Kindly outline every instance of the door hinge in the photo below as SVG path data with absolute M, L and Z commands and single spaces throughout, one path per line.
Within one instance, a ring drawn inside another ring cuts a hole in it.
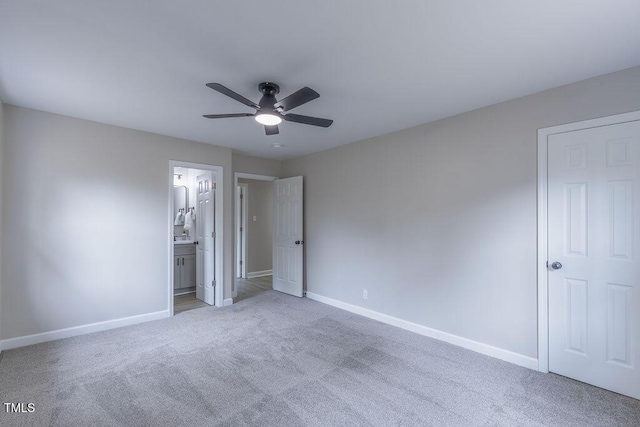
M 240 227 L 240 232 L 244 231 L 243 230 L 243 227 Z
M 216 235 L 215 230 L 214 232 L 213 230 L 211 234 L 213 235 L 210 237 L 214 238 L 216 237 Z
M 244 264 L 243 263 L 242 259 L 241 261 L 240 259 L 240 265 Z
M 216 183 L 212 182 L 211 185 L 211 189 L 214 190 L 216 189 Z
M 244 197 L 242 193 L 240 195 L 240 199 L 243 199 Z

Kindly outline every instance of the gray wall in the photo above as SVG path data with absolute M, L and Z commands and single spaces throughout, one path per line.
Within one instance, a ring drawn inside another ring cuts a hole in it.
M 166 310 L 168 306 L 168 234 L 169 160 L 178 160 L 224 166 L 225 197 L 224 226 L 225 297 L 231 297 L 233 230 L 233 198 L 232 153 L 229 149 L 12 106 L 5 105 L 5 128 L 6 133 L 3 171 L 3 227 L 6 232 L 2 239 L 2 327 L 0 337 L 6 339 L 92 323 Z
M 273 216 L 273 191 L 274 183 L 270 181 L 265 181 L 245 179 L 240 179 L 239 182 L 247 184 L 248 188 L 247 211 L 248 211 L 247 220 L 247 273 L 257 272 L 272 269 Z M 253 221 L 253 216 L 256 216 L 256 222 Z
M 640 68 L 634 68 L 488 107 L 446 119 L 292 160 L 283 161 L 283 176 L 305 175 L 305 222 L 306 286 L 308 291 L 531 357 L 537 357 L 536 229 L 536 145 L 538 128 L 616 114 L 640 109 Z M 367 287 L 369 300 L 362 300 L 362 289 Z
M 234 152 L 232 157 L 233 165 L 233 172 L 249 173 L 261 175 L 280 177 L 281 171 L 281 161 L 277 160 L 258 158 L 235 153 Z

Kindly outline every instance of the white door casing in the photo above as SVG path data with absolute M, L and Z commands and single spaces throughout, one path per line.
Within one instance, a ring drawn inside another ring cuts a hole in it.
M 273 288 L 278 291 L 299 297 L 303 297 L 303 246 L 304 242 L 303 229 L 303 176 L 274 180 L 274 229 L 273 250 Z
M 245 183 L 239 183 L 236 187 L 236 278 L 246 278 L 247 252 L 247 217 L 248 185 Z
M 196 258 L 197 274 L 196 297 L 201 300 L 210 305 L 214 305 L 215 301 L 215 290 L 214 286 L 215 282 L 215 242 L 214 238 L 215 228 L 215 184 L 211 172 L 197 176 L 197 195 L 196 244 Z
M 636 398 L 640 397 L 640 263 L 637 258 L 640 245 L 640 120 L 548 135 L 547 140 L 547 243 L 549 267 L 546 271 L 548 286 L 548 326 L 549 370 L 553 372 Z M 557 261 L 563 266 L 557 270 L 550 266 Z

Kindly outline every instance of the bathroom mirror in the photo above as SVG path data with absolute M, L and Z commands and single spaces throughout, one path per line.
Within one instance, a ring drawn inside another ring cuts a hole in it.
M 189 208 L 188 203 L 188 190 L 186 186 L 174 186 L 174 216 L 176 216 L 181 208 L 183 213 L 187 212 L 188 208 Z

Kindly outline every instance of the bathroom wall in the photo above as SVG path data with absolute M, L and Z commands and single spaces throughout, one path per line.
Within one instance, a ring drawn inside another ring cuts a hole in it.
M 188 198 L 189 204 L 188 208 L 196 208 L 197 202 L 197 177 L 203 174 L 210 173 L 212 171 L 208 171 L 190 168 L 180 167 L 174 168 L 174 173 L 183 175 L 181 179 L 174 181 L 174 184 L 178 184 L 182 186 L 186 186 L 188 191 Z M 184 230 L 183 224 L 178 226 L 174 226 L 174 235 L 181 237 Z M 193 240 L 195 234 L 195 227 L 190 234 L 188 232 L 187 240 Z M 214 171 L 212 176 L 213 182 L 217 182 L 215 173 Z
M 191 192 L 189 177 L 189 168 L 175 167 L 174 170 L 174 187 L 177 185 L 184 186 L 187 188 L 187 192 L 190 202 L 192 199 L 190 194 Z M 174 236 L 181 236 L 184 230 L 184 225 L 174 225 Z M 177 208 L 174 203 L 174 208 L 173 213 L 175 219 Z M 181 175 L 181 179 L 178 180 L 178 178 L 175 174 Z

